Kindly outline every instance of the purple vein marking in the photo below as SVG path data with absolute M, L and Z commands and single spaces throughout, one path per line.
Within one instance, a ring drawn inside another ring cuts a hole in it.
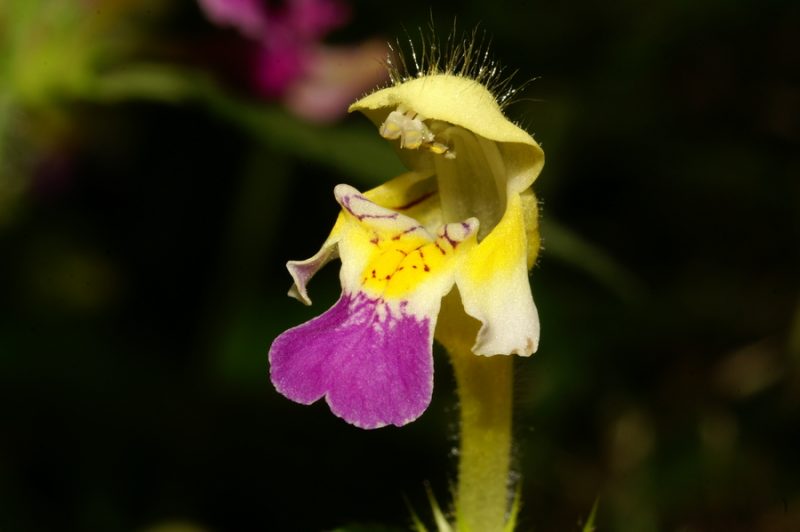
M 451 246 L 454 250 L 460 242 L 451 238 L 448 233 L 449 229 L 449 225 L 445 225 L 442 236 Z M 466 229 L 469 230 L 469 225 L 462 222 L 462 226 Z
M 441 236 L 455 249 L 471 232 L 474 229 L 472 225 L 466 222 L 460 222 L 459 224 L 464 231 L 464 236 L 461 240 L 452 238 L 449 234 L 449 230 L 456 224 L 446 224 L 443 228 Z
M 360 221 L 367 219 L 396 219 L 399 215 L 399 213 L 392 212 L 388 214 L 370 214 L 364 213 L 360 214 L 356 212 L 351 204 L 352 200 L 355 199 L 366 202 L 371 205 L 376 205 L 362 195 L 348 195 L 342 197 L 342 205 L 348 212 Z
M 400 239 L 404 236 L 408 234 L 424 228 L 420 225 L 416 225 L 416 226 L 411 227 L 393 236 L 391 240 L 396 241 Z
M 406 204 L 391 210 L 406 210 L 411 208 L 423 202 L 435 194 L 439 191 L 431 191 L 417 198 Z

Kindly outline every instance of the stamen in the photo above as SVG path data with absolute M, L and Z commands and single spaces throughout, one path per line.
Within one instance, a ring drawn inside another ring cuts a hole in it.
M 425 149 L 436 155 L 442 155 L 450 160 L 456 156 L 445 143 L 435 141 L 436 137 L 424 122 L 425 118 L 412 110 L 400 106 L 396 110 L 391 112 L 380 126 L 379 133 L 383 138 L 390 140 L 400 139 L 400 147 L 404 149 Z

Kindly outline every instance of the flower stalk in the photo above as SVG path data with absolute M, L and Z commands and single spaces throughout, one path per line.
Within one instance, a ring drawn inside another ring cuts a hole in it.
M 509 479 L 511 448 L 512 380 L 513 358 L 507 357 L 477 358 L 470 351 L 463 353 L 452 353 L 451 358 L 457 379 L 460 408 L 460 444 L 458 482 L 455 502 L 457 526 L 459 530 L 498 532 L 504 529 L 509 503 Z
M 471 339 L 477 332 L 480 324 L 475 320 L 466 321 L 458 296 L 451 293 L 443 301 L 437 337 L 447 350 L 454 370 L 460 409 L 458 481 L 455 494 L 456 530 L 498 532 L 505 530 L 509 504 L 509 480 L 512 439 L 512 405 L 513 357 L 480 357 L 473 355 Z

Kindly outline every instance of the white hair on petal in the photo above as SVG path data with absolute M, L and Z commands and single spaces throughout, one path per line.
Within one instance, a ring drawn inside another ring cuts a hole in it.
M 441 42 L 431 21 L 427 31 L 420 27 L 416 39 L 406 31 L 405 43 L 398 38 L 394 44 L 388 43 L 390 51 L 385 61 L 391 82 L 395 86 L 418 77 L 441 74 L 458 76 L 472 79 L 482 84 L 493 94 L 502 109 L 511 103 L 515 95 L 527 85 L 529 81 L 516 86 L 512 83 L 517 71 L 507 73 L 505 69 L 490 53 L 491 39 L 485 30 L 481 30 L 477 27 L 470 31 L 457 32 L 455 20 L 453 26 L 444 43 Z

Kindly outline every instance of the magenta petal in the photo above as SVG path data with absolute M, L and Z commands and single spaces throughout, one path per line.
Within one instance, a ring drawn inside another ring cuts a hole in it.
M 200 6 L 210 20 L 219 26 L 233 26 L 250 38 L 259 38 L 267 26 L 267 13 L 259 0 L 198 0 Z
M 285 332 L 274 341 L 269 354 L 271 379 L 277 390 L 291 400 L 305 404 L 313 403 L 324 396 L 334 414 L 361 428 L 376 428 L 391 424 L 401 426 L 419 417 L 430 402 L 433 387 L 432 342 L 430 319 L 421 319 L 401 311 L 392 313 L 383 301 L 369 298 L 362 294 L 355 296 L 344 294 L 333 307 L 318 317 Z
M 281 96 L 289 89 L 291 85 L 304 75 L 309 61 L 309 53 L 301 46 L 289 46 L 282 48 L 274 48 L 262 46 L 254 59 L 252 78 L 256 87 L 264 96 L 271 97 Z
M 329 32 L 346 24 L 350 17 L 350 9 L 347 4 L 338 0 L 294 0 L 288 3 L 285 13 L 285 23 L 305 38 L 311 40 L 319 40 Z

